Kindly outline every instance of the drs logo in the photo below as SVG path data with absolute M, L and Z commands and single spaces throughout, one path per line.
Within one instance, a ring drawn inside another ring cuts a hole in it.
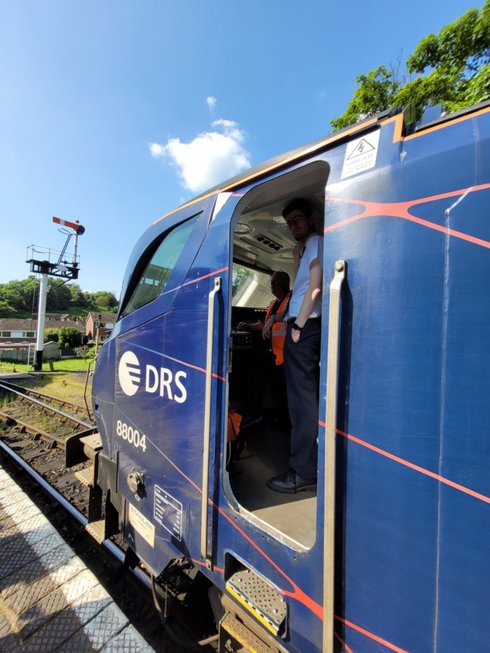
M 118 371 L 119 383 L 124 393 L 128 396 L 133 396 L 137 391 L 139 387 L 141 379 L 141 370 L 139 361 L 136 355 L 132 351 L 127 351 L 122 356 L 119 363 Z
M 175 372 L 169 368 L 159 367 L 149 364 L 142 366 L 138 358 L 134 352 L 130 351 L 126 351 L 120 358 L 118 369 L 118 375 L 120 387 L 126 396 L 134 396 L 140 387 L 147 393 L 151 394 L 155 394 L 177 403 L 184 403 L 187 398 L 187 390 L 183 382 L 187 377 L 187 373 L 181 370 Z

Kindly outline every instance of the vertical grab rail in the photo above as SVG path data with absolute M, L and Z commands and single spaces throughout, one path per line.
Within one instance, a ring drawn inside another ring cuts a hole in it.
M 341 289 L 345 278 L 346 262 L 341 259 L 335 262 L 333 279 L 330 284 L 329 302 L 327 365 L 327 383 L 325 427 L 325 445 L 324 466 L 325 472 L 324 495 L 324 545 L 323 568 L 323 641 L 322 652 L 327 653 L 332 653 L 334 649 L 334 599 L 335 553 L 334 549 L 335 527 L 335 521 L 336 427 L 337 401 L 338 391 L 338 373 L 341 307 Z
M 215 298 L 221 289 L 221 278 L 219 277 L 214 279 L 214 289 L 209 293 L 208 300 L 208 313 L 207 334 L 206 357 L 206 370 L 204 412 L 203 443 L 202 490 L 201 507 L 201 528 L 200 549 L 201 555 L 204 560 L 207 567 L 212 570 L 212 555 L 209 551 L 208 546 L 208 513 L 209 491 L 209 464 L 210 442 L 211 408 L 212 380 L 212 368 L 214 348 L 213 347 L 214 323 L 214 314 Z

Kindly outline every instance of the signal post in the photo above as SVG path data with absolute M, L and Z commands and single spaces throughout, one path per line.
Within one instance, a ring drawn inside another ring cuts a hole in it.
M 53 217 L 52 221 L 60 226 L 59 231 L 67 236 L 61 253 L 46 249 L 39 249 L 32 245 L 28 249 L 28 258 L 26 262 L 31 264 L 30 271 L 40 275 L 40 288 L 38 306 L 38 315 L 35 359 L 33 366 L 35 371 L 42 371 L 44 340 L 44 334 L 48 285 L 48 275 L 63 278 L 67 281 L 78 279 L 79 265 L 77 251 L 78 237 L 84 233 L 86 229 L 78 221 L 72 222 Z M 74 235 L 74 251 L 70 258 L 66 253 L 69 243 Z M 57 261 L 51 261 L 51 257 L 55 258 L 57 254 Z

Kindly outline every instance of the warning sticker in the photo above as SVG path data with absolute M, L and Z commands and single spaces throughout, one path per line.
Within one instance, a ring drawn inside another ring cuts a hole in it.
M 183 508 L 181 503 L 156 484 L 155 486 L 154 503 L 154 519 L 173 536 L 180 541 L 182 540 L 182 520 Z
M 136 532 L 138 532 L 147 542 L 150 546 L 154 547 L 155 535 L 155 528 L 153 524 L 140 512 L 131 504 L 129 504 L 128 518 L 129 522 Z
M 353 141 L 348 143 L 346 149 L 341 178 L 345 178 L 375 167 L 379 141 L 380 131 L 378 131 L 368 134 Z

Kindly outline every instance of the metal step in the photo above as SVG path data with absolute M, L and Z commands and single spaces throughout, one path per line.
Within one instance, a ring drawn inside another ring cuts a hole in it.
M 225 640 L 229 638 L 221 632 L 224 631 L 236 641 L 243 649 L 232 648 L 236 650 L 250 651 L 254 653 L 271 653 L 272 649 L 268 646 L 257 636 L 239 621 L 235 616 L 227 612 L 220 622 L 219 649 L 220 652 L 227 650 Z
M 94 471 L 95 473 L 94 464 L 87 467 L 74 473 L 75 478 L 81 483 L 86 486 L 89 487 L 94 485 Z
M 107 540 L 106 533 L 106 528 L 105 519 L 101 519 L 101 520 L 90 522 L 86 525 L 86 530 L 95 540 L 100 545 L 106 538 Z
M 284 632 L 287 613 L 287 604 L 283 596 L 271 585 L 251 570 L 247 569 L 241 569 L 233 574 L 226 582 L 226 590 L 262 624 L 274 635 L 280 635 Z

